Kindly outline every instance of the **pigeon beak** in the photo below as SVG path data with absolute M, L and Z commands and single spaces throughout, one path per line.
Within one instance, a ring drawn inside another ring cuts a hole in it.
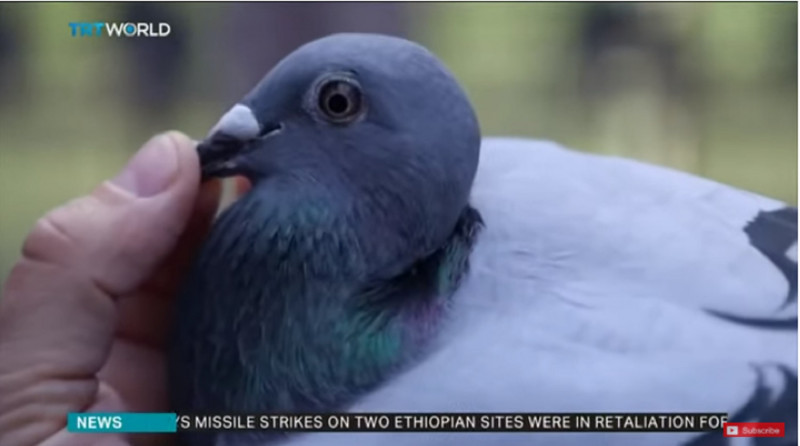
M 262 127 L 249 107 L 241 104 L 235 104 L 218 122 L 212 129 L 206 139 L 200 142 L 197 147 L 202 173 L 202 177 L 204 181 L 214 177 L 223 177 L 236 174 L 237 167 L 236 156 L 245 151 L 247 145 L 251 142 L 279 130 L 281 125 L 270 125 Z

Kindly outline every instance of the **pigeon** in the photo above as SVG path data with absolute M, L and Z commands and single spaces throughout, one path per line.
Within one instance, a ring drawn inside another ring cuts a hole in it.
M 758 444 L 797 445 L 797 210 L 787 204 L 682 172 L 625 159 L 579 152 L 548 141 L 482 136 L 475 111 L 453 74 L 426 48 L 404 39 L 376 34 L 335 34 L 303 45 L 277 64 L 252 91 L 228 110 L 198 147 L 204 178 L 245 176 L 253 186 L 219 216 L 188 274 L 177 300 L 168 361 L 170 404 L 177 413 L 578 412 L 700 412 L 729 414 L 729 421 L 785 422 L 787 436 Z M 733 445 L 718 432 L 572 433 L 445 433 L 439 432 L 305 433 L 183 433 L 188 446 L 258 445 L 323 446 L 438 446 Z

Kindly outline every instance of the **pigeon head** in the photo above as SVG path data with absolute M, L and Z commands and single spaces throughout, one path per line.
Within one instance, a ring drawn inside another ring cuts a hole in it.
M 417 241 L 430 250 L 448 234 L 466 204 L 478 163 L 480 135 L 477 119 L 467 96 L 450 73 L 436 57 L 420 45 L 400 38 L 366 34 L 336 34 L 304 45 L 283 59 L 249 94 L 222 117 L 198 148 L 205 177 L 240 175 L 248 177 L 254 185 L 279 183 L 300 193 L 324 192 L 331 200 L 372 202 L 372 211 L 383 213 L 381 223 L 392 221 L 419 222 L 427 227 L 428 235 Z M 405 227 L 399 229 L 415 236 L 419 228 Z

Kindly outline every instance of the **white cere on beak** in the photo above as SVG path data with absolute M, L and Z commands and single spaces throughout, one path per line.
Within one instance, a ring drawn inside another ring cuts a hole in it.
M 241 104 L 237 104 L 222 116 L 218 122 L 209 133 L 209 137 L 219 131 L 242 141 L 248 141 L 257 138 L 261 131 L 260 126 L 254 114 L 250 108 Z

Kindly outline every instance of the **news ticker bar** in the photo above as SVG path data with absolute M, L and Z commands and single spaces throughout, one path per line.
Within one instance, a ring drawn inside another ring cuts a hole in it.
M 165 413 L 69 413 L 67 427 L 70 432 L 95 433 L 121 432 L 132 433 L 156 433 L 188 431 L 341 432 L 704 432 L 721 430 L 725 436 L 754 437 L 783 437 L 785 433 L 784 423 L 727 423 L 727 414 L 713 413 L 471 413 L 376 413 L 354 414 L 187 414 Z
M 187 414 L 165 413 L 68 413 L 67 426 L 69 432 L 96 433 L 120 432 L 129 433 L 156 433 L 188 431 L 341 432 L 705 432 L 719 430 L 726 436 L 784 436 L 784 423 L 727 423 L 727 414 L 717 413 L 452 413 L 276 414 Z

